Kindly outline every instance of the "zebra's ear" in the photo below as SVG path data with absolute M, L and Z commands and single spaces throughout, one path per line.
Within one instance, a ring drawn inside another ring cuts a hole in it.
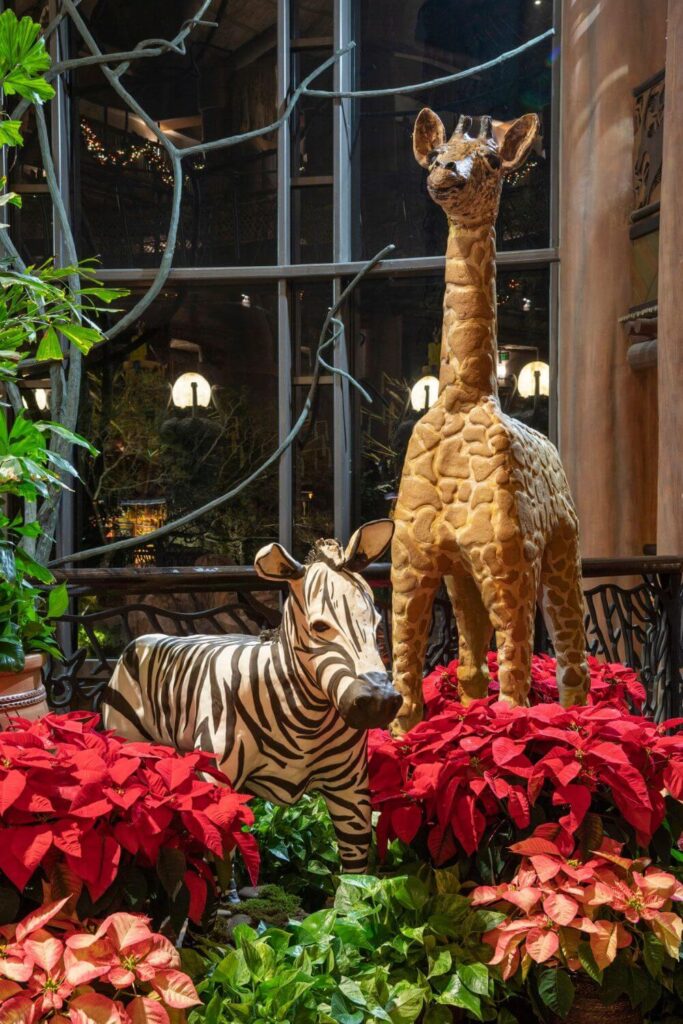
M 254 562 L 255 569 L 259 576 L 267 579 L 281 581 L 291 581 L 302 578 L 306 569 L 278 543 L 272 543 L 263 547 L 257 552 Z
M 394 532 L 394 524 L 392 520 L 386 519 L 380 519 L 361 526 L 352 536 L 346 548 L 344 555 L 344 567 L 351 571 L 361 571 L 382 555 L 390 543 Z

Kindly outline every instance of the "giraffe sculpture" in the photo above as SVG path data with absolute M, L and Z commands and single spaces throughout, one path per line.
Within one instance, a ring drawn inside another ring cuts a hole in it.
M 585 703 L 590 682 L 585 653 L 584 613 L 577 517 L 558 453 L 547 438 L 502 412 L 498 399 L 495 272 L 495 225 L 504 175 L 523 164 L 538 132 L 538 117 L 532 113 L 503 124 L 482 116 L 475 134 L 471 117 L 462 117 L 448 142 L 442 121 L 430 109 L 422 109 L 414 127 L 413 143 L 416 160 L 429 171 L 427 186 L 431 198 L 446 212 L 448 226 L 439 397 L 415 426 L 406 455 L 397 501 L 392 555 L 394 684 L 404 699 L 393 729 L 401 734 L 422 718 L 422 675 L 433 601 L 441 580 L 445 579 L 457 622 L 459 638 L 458 689 L 464 704 L 488 695 L 487 651 L 494 628 L 497 636 L 501 698 L 515 705 L 527 704 L 536 603 L 539 596 L 555 646 L 560 699 L 564 706 Z

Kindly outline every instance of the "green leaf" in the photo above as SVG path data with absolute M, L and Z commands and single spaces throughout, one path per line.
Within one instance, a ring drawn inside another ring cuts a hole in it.
M 645 964 L 651 976 L 655 979 L 660 979 L 666 956 L 666 951 L 664 945 L 655 935 L 650 932 L 646 932 L 643 937 L 643 954 Z
M 424 1024 L 452 1024 L 453 1016 L 451 1011 L 446 1006 L 436 1005 L 432 1005 L 427 1010 L 424 1019 Z
M 39 344 L 35 357 L 38 360 L 62 360 L 63 354 L 60 342 L 57 334 L 53 327 L 49 326 L 45 332 Z
M 573 1004 L 575 992 L 574 987 L 567 973 L 559 969 L 546 969 L 541 975 L 538 982 L 538 992 L 541 999 L 546 1006 L 560 1017 L 565 1020 Z
M 11 583 L 16 580 L 16 566 L 14 550 L 14 546 L 8 543 L 0 542 L 0 577 Z
M 39 563 L 22 548 L 15 549 L 15 558 L 22 571 L 28 576 L 46 584 L 50 584 L 54 582 L 54 577 L 49 569 Z
M 184 853 L 179 849 L 171 847 L 162 847 L 159 853 L 156 866 L 157 874 L 165 890 L 171 899 L 175 899 L 182 885 L 183 878 L 187 867 Z
M 386 1007 L 393 1024 L 413 1024 L 421 1013 L 424 1001 L 424 994 L 422 989 L 409 985 L 408 983 L 399 983 Z
M 84 448 L 92 455 L 97 455 L 98 451 L 89 441 L 78 434 L 69 430 L 58 423 L 42 420 L 44 421 L 37 421 L 33 426 L 42 433 L 48 432 L 54 434 L 67 440 L 73 444 Z
M 579 959 L 583 968 L 591 979 L 598 984 L 602 986 L 603 978 L 603 971 L 596 963 L 590 944 L 585 941 L 581 941 L 578 946 L 578 953 Z
M 48 596 L 47 617 L 53 619 L 61 617 L 67 611 L 69 604 L 69 597 L 66 583 L 63 582 L 50 590 Z
M 460 977 L 456 974 L 451 977 L 445 990 L 436 997 L 436 1001 L 443 1004 L 454 1006 L 468 1010 L 475 1016 L 477 1020 L 482 1020 L 481 1006 L 481 1002 L 478 996 L 468 990 L 464 985 Z
M 0 120 L 0 145 L 19 146 L 23 144 L 23 137 L 21 131 L 21 121 L 17 120 L 8 119 L 6 120 Z
M 342 992 L 337 989 L 332 996 L 330 1010 L 332 1017 L 340 1024 L 362 1024 L 365 1015 L 362 1009 L 355 1009 Z
M 10 635 L 0 636 L 0 672 L 19 672 L 24 668 L 25 655 L 22 641 L 18 637 Z
M 464 964 L 458 967 L 458 973 L 465 986 L 472 992 L 478 995 L 488 995 L 489 987 L 489 971 L 485 964 Z
M 429 978 L 441 976 L 445 974 L 451 969 L 452 961 L 452 956 L 450 950 L 443 948 L 437 949 L 435 956 L 429 956 L 429 969 L 428 976 Z
M 87 354 L 94 344 L 102 340 L 102 333 L 96 329 L 77 324 L 58 324 L 58 330 L 80 350 L 83 354 Z

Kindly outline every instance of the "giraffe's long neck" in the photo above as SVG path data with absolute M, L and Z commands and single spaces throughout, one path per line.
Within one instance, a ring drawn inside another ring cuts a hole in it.
M 495 271 L 495 229 L 489 224 L 476 227 L 463 227 L 450 223 L 446 259 L 444 308 L 441 351 L 440 388 L 447 402 L 476 402 L 484 397 L 497 395 L 497 339 Z

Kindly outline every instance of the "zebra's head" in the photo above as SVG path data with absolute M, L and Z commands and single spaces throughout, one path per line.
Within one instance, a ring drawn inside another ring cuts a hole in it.
M 355 532 L 345 549 L 335 540 L 318 540 L 305 565 L 301 564 L 279 544 L 271 544 L 259 550 L 254 563 L 257 572 L 264 578 L 288 582 L 290 592 L 283 611 L 282 635 L 305 678 L 319 688 L 349 726 L 362 730 L 386 726 L 392 721 L 402 702 L 382 661 L 376 634 L 380 621 L 370 587 L 358 573 L 385 552 L 393 533 L 393 521 L 383 519 L 366 524 Z

